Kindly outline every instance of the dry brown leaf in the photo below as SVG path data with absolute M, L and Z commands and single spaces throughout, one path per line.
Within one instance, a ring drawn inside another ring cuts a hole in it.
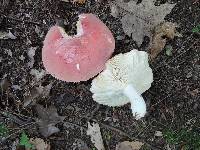
M 50 150 L 50 145 L 45 142 L 44 141 L 43 139 L 39 138 L 31 138 L 30 141 L 31 144 L 33 144 L 35 149 L 38 150 Z
M 36 106 L 36 110 L 39 118 L 37 122 L 39 126 L 39 130 L 41 134 L 45 137 L 47 137 L 51 135 L 60 131 L 57 127 L 55 127 L 56 124 L 63 121 L 66 118 L 63 116 L 59 116 L 55 107 L 53 106 L 48 107 L 50 108 L 45 108 L 41 105 L 37 104 Z
M 13 35 L 10 31 L 8 32 L 6 32 L 2 31 L 4 32 L 0 31 L 0 39 L 5 39 L 3 40 L 8 39 L 16 39 L 17 37 Z
M 35 105 L 35 104 L 39 97 L 40 98 L 46 98 L 48 97 L 53 84 L 52 81 L 51 83 L 45 86 L 38 85 L 40 86 L 31 88 L 29 94 L 24 97 L 24 105 L 22 106 L 26 107 L 30 105 Z
M 155 59 L 158 54 L 162 51 L 166 44 L 167 40 L 167 38 L 170 39 L 174 39 L 174 37 L 178 35 L 178 36 L 180 35 L 176 32 L 177 24 L 170 22 L 165 22 L 155 27 L 152 39 L 152 41 L 149 52 L 150 54 L 150 56 L 152 60 Z
M 87 135 L 90 135 L 91 139 L 92 142 L 97 149 L 98 150 L 105 150 L 104 143 L 103 145 L 103 140 L 101 134 L 100 128 L 98 123 L 92 123 L 92 124 L 91 126 L 90 122 L 88 122 L 88 126 Z
M 125 141 L 120 143 L 116 146 L 116 150 L 140 150 L 140 149 L 144 144 L 144 143 L 137 141 L 128 142 L 130 141 Z
M 9 81 L 5 78 L 3 78 L 0 82 L 0 89 L 3 91 L 7 91 L 8 89 L 11 85 Z
M 151 33 L 154 27 L 163 22 L 166 15 L 170 13 L 175 4 L 163 4 L 159 6 L 154 6 L 155 0 L 142 0 L 142 2 L 138 4 L 136 0 L 132 0 L 128 2 L 126 2 L 123 0 L 115 0 L 111 2 L 111 9 L 112 11 L 114 7 L 114 11 L 118 13 L 121 19 L 122 27 L 124 31 L 124 33 L 131 37 L 136 41 L 138 45 L 141 45 L 145 36 L 147 36 L 150 38 L 152 37 Z M 116 17 L 116 13 L 111 13 L 114 14 L 115 18 Z

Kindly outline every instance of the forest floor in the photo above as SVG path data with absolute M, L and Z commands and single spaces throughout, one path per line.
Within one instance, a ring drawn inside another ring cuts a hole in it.
M 1 83 L 0 118 L 0 149 L 12 149 L 14 141 L 16 144 L 23 131 L 31 138 L 37 137 L 49 142 L 52 150 L 81 150 L 80 143 L 87 146 L 91 149 L 95 148 L 86 132 L 88 121 L 92 121 L 97 122 L 100 126 L 103 139 L 106 150 L 115 150 L 116 144 L 123 141 L 132 141 L 137 140 L 142 142 L 146 145 L 142 149 L 180 149 L 188 144 L 189 149 L 193 149 L 194 143 L 183 140 L 188 138 L 186 137 L 180 140 L 177 137 L 182 130 L 186 130 L 185 136 L 193 134 L 200 134 L 200 33 L 192 33 L 192 29 L 200 23 L 200 2 L 197 0 L 182 0 L 176 1 L 176 5 L 170 14 L 164 19 L 179 24 L 178 30 L 182 35 L 182 37 L 178 37 L 166 43 L 172 47 L 172 56 L 167 56 L 165 51 L 161 52 L 154 62 L 150 64 L 154 74 L 154 81 L 150 89 L 145 92 L 143 96 L 147 104 L 147 115 L 141 120 L 135 120 L 130 109 L 130 104 L 114 108 L 97 104 L 93 99 L 90 91 L 91 81 L 76 83 L 68 83 L 58 80 L 47 74 L 41 79 L 36 79 L 31 70 L 35 69 L 40 71 L 44 70 L 41 58 L 41 54 L 44 38 L 49 28 L 54 25 L 59 20 L 65 20 L 67 25 L 66 32 L 73 34 L 76 29 L 75 25 L 76 23 L 78 14 L 85 12 L 96 14 L 108 27 L 112 32 L 116 40 L 116 49 L 113 55 L 127 52 L 134 48 L 141 50 L 144 49 L 137 46 L 136 42 L 124 34 L 120 20 L 113 17 L 110 13 L 110 8 L 108 2 L 96 2 L 93 0 L 88 0 L 83 4 L 69 3 L 58 0 L 11 0 L 5 1 L 0 0 L 0 30 L 10 32 L 17 37 L 16 39 L 0 40 L 0 75 Z M 55 106 L 60 116 L 66 116 L 64 121 L 56 125 L 60 131 L 46 138 L 41 135 L 35 122 L 38 116 L 35 109 L 35 103 L 43 105 L 44 107 Z M 52 86 L 47 96 L 36 96 L 33 101 L 27 95 L 40 85 L 45 86 L 50 84 Z M 34 58 L 28 57 L 28 52 L 35 52 Z M 6 133 L 1 130 L 1 128 L 5 128 Z

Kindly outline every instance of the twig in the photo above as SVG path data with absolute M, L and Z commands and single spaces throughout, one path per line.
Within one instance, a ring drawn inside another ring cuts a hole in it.
M 11 113 L 3 111 L 4 112 L 0 112 L 3 116 L 10 119 L 14 122 L 19 125 L 25 124 L 25 122 L 20 119 L 16 116 Z
M 40 23 L 32 21 L 24 20 L 22 20 L 15 18 L 4 15 L 2 16 L 8 19 L 13 20 L 24 23 L 29 23 L 38 25 L 42 25 Z
M 69 122 L 65 121 L 62 123 L 64 123 L 63 126 L 67 127 L 66 123 L 67 124 L 68 124 L 75 127 L 81 128 L 86 131 L 88 129 L 80 125 Z
M 156 103 L 151 105 L 150 107 L 152 107 L 156 106 L 160 103 L 167 99 L 168 98 L 173 96 L 173 94 L 170 94 L 168 95 L 162 99 L 161 99 L 157 102 Z

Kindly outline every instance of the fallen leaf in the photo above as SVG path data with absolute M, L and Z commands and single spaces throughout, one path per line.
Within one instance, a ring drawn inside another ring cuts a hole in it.
M 44 141 L 43 139 L 39 138 L 31 138 L 30 141 L 31 144 L 35 146 L 33 147 L 37 150 L 50 150 L 50 145 L 45 142 Z
M 155 131 L 155 136 L 158 137 L 162 137 L 163 135 L 161 131 Z
M 55 127 L 56 124 L 63 121 L 66 118 L 63 116 L 59 116 L 55 107 L 53 106 L 48 107 L 50 108 L 45 108 L 41 105 L 37 104 L 36 107 L 36 111 L 38 115 L 39 120 L 38 118 L 37 122 L 39 126 L 39 130 L 41 134 L 45 137 L 47 137 L 51 135 L 60 131 L 57 127 Z
M 174 39 L 175 36 L 182 36 L 176 31 L 177 25 L 177 24 L 169 22 L 166 22 L 162 23 L 155 27 L 153 34 L 152 41 L 150 47 L 150 51 L 149 49 L 150 56 L 152 60 L 156 58 L 156 57 L 164 48 L 166 44 L 167 40 L 167 38 L 170 39 Z M 171 55 L 169 50 L 168 53 L 170 55 Z
M 40 71 L 36 69 L 31 69 L 30 74 L 34 76 L 36 80 L 37 81 L 38 81 L 43 78 L 46 74 L 46 71 L 42 69 Z
M 24 101 L 24 105 L 22 106 L 26 107 L 31 104 L 34 105 L 36 102 L 38 98 L 44 98 L 48 97 L 53 84 L 52 81 L 51 83 L 45 86 L 38 85 L 40 86 L 36 87 L 32 87 L 34 88 L 30 89 L 30 93 L 29 94 L 25 96 Z
M 98 150 L 105 150 L 104 143 L 103 145 L 103 140 L 101 134 L 100 128 L 98 123 L 92 123 L 92 126 L 89 121 L 88 123 L 87 136 L 88 134 L 91 138 L 91 140 L 94 145 L 97 149 Z
M 8 89 L 11 85 L 11 83 L 5 78 L 3 78 L 0 82 L 0 89 L 3 91 L 7 91 Z
M 37 49 L 37 47 L 30 47 L 28 50 L 27 54 L 29 58 L 28 67 L 32 68 L 34 64 L 35 60 L 34 61 L 35 52 Z
M 38 98 L 40 94 L 41 94 L 38 88 L 36 87 L 34 87 L 30 89 L 30 93 L 26 96 L 24 98 L 24 102 L 23 106 L 26 107 L 32 103 L 35 103 L 37 96 Z
M 144 144 L 144 143 L 137 141 L 128 142 L 130 141 L 125 141 L 120 143 L 116 146 L 116 150 L 140 150 L 140 149 Z
M 175 4 L 163 4 L 159 6 L 155 6 L 154 4 L 154 0 L 143 0 L 141 3 L 137 4 L 137 1 L 134 1 L 124 2 L 124 0 L 115 0 L 111 2 L 111 8 L 113 7 L 112 5 L 116 5 L 115 9 L 118 8 L 121 19 L 122 27 L 124 31 L 128 36 L 132 36 L 132 38 L 136 41 L 139 46 L 142 44 L 144 36 L 148 36 L 150 39 L 151 37 L 151 32 L 155 26 L 159 25 L 160 23 L 164 21 L 165 16 L 170 13 Z
M 199 91 L 200 90 L 196 89 L 195 90 L 188 92 L 193 96 L 194 96 L 198 95 Z
M 76 2 L 80 4 L 83 4 L 87 1 L 85 0 L 73 0 L 74 3 L 76 3 Z
M 166 49 L 166 55 L 168 56 L 172 56 L 172 46 L 171 45 L 167 45 L 165 49 Z
M 16 35 L 15 37 L 10 31 L 8 32 L 0 31 L 0 39 L 5 39 L 3 40 L 8 39 L 16 39 Z

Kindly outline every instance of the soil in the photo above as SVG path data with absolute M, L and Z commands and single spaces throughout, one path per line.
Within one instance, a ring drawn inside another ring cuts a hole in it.
M 66 31 L 71 34 L 75 34 L 77 15 L 84 12 L 88 12 L 96 14 L 109 28 L 116 39 L 116 49 L 115 54 L 127 52 L 134 48 L 141 50 L 145 49 L 147 43 L 144 43 L 141 47 L 137 47 L 136 43 L 129 37 L 124 34 L 121 25 L 120 20 L 111 16 L 109 6 L 107 1 L 99 2 L 92 0 L 87 0 L 85 4 L 68 3 L 58 0 L 0 0 L 0 30 L 7 31 L 11 31 L 17 38 L 14 40 L 0 40 L 0 74 L 1 82 L 6 78 L 10 86 L 1 91 L 1 97 L 0 106 L 1 110 L 0 117 L 0 121 L 9 127 L 11 133 L 3 140 L 1 140 L 0 149 L 12 149 L 12 143 L 18 139 L 22 130 L 26 131 L 29 137 L 40 137 L 51 143 L 51 150 L 67 150 L 80 149 L 77 143 L 80 142 L 87 144 L 90 149 L 94 148 L 89 136 L 86 135 L 87 121 L 97 121 L 100 125 L 103 138 L 107 150 L 114 150 L 117 143 L 126 140 L 132 140 L 136 139 L 145 143 L 149 149 L 166 149 L 167 142 L 161 137 L 156 137 L 154 132 L 158 131 L 162 132 L 167 129 L 177 130 L 185 128 L 199 132 L 200 121 L 200 35 L 197 33 L 193 33 L 192 29 L 200 23 L 200 4 L 199 0 L 187 0 L 169 1 L 177 3 L 171 13 L 164 19 L 178 23 L 179 27 L 178 30 L 183 35 L 167 43 L 172 46 L 172 56 L 167 56 L 164 50 L 151 65 L 154 75 L 154 81 L 150 89 L 143 94 L 148 106 L 147 115 L 142 120 L 136 121 L 132 115 L 129 104 L 122 107 L 115 108 L 99 105 L 92 100 L 92 95 L 89 90 L 91 81 L 76 83 L 68 83 L 57 80 L 50 75 L 46 75 L 42 80 L 36 81 L 34 76 L 30 74 L 31 69 L 35 69 L 39 70 L 44 69 L 41 59 L 41 51 L 44 38 L 49 28 L 61 20 L 65 20 Z M 41 104 L 46 107 L 53 105 L 57 108 L 59 115 L 66 116 L 65 123 L 58 124 L 59 132 L 47 138 L 42 137 L 38 130 L 38 126 L 32 123 L 37 116 L 33 105 L 23 106 L 26 94 L 36 85 L 40 83 L 44 86 L 53 82 L 53 86 L 48 97 L 37 99 L 37 103 Z M 31 47 L 36 49 L 35 60 L 32 68 L 26 65 L 31 61 L 27 54 Z M 8 112 L 14 116 L 5 116 L 5 112 Z M 17 84 L 21 88 L 16 88 Z

